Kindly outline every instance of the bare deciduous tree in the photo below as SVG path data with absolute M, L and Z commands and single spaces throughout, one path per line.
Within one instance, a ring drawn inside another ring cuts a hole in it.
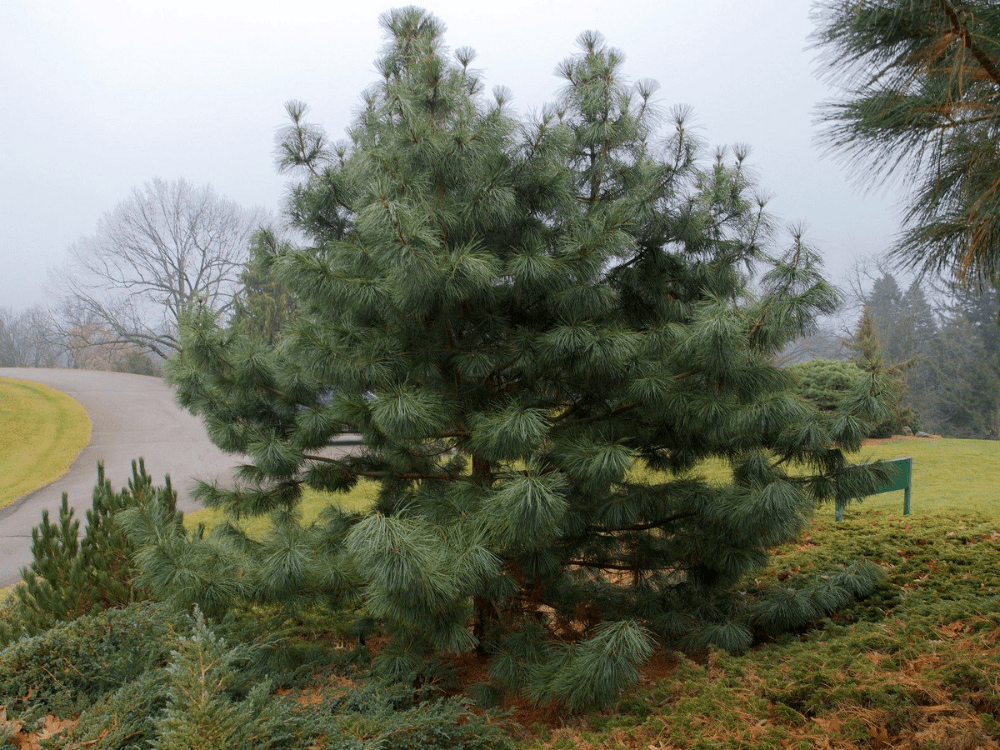
M 19 312 L 0 308 L 0 366 L 9 367 L 51 367 L 60 364 L 60 359 L 63 349 L 54 331 L 54 325 L 50 313 L 40 306 L 34 306 Z
M 101 218 L 94 235 L 80 239 L 70 249 L 72 260 L 69 270 L 57 281 L 63 298 L 62 313 L 66 330 L 98 321 L 114 333 L 115 341 L 102 340 L 98 344 L 125 343 L 137 344 L 164 358 L 178 347 L 176 332 L 178 315 L 190 303 L 198 301 L 225 317 L 231 309 L 238 285 L 238 274 L 247 257 L 252 234 L 269 218 L 262 210 L 248 210 L 216 194 L 210 186 L 196 187 L 184 180 L 169 182 L 155 178 Z

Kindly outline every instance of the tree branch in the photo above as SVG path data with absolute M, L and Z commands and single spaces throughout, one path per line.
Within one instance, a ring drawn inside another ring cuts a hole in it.
M 1000 72 L 993 60 L 990 59 L 976 43 L 966 24 L 962 20 L 949 0 L 939 0 L 940 5 L 947 16 L 955 33 L 961 38 L 964 45 L 971 53 L 996 86 L 1000 89 Z
M 611 529 L 605 527 L 595 526 L 589 527 L 598 532 L 612 534 L 618 532 L 641 531 L 650 530 L 656 528 L 662 528 L 676 521 L 696 516 L 698 514 L 693 511 L 686 511 L 674 514 L 663 519 Z

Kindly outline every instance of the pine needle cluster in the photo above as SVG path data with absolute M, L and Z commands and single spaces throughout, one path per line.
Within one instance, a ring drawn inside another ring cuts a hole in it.
M 9 617 L 0 626 L 0 643 L 6 643 L 20 636 L 41 634 L 57 623 L 110 608 L 123 606 L 143 597 L 135 587 L 137 545 L 115 520 L 117 515 L 129 508 L 146 505 L 160 507 L 164 513 L 173 514 L 176 498 L 168 477 L 164 486 L 154 486 L 141 458 L 132 464 L 132 477 L 122 490 L 115 492 L 104 474 L 103 462 L 97 465 L 97 480 L 92 496 L 92 508 L 86 511 L 84 533 L 80 535 L 80 524 L 68 502 L 68 496 L 63 492 L 58 520 L 51 521 L 48 512 L 43 510 L 41 523 L 32 529 L 32 563 L 22 571 L 22 583 L 13 590 L 14 603 L 7 605 Z

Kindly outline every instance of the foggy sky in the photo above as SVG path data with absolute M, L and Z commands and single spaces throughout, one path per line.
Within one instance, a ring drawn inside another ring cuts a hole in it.
M 310 120 L 322 125 L 334 140 L 341 138 L 359 104 L 360 92 L 377 78 L 373 65 L 382 42 L 377 16 L 395 5 L 303 0 L 276 2 L 211 0 L 0 0 L 0 307 L 19 309 L 47 301 L 46 275 L 68 261 L 67 246 L 93 232 L 100 217 L 153 177 L 211 184 L 219 195 L 277 212 L 286 186 L 274 167 L 274 134 L 284 123 L 284 101 L 297 98 L 310 104 Z M 665 109 L 681 103 L 693 107 L 698 132 L 711 146 L 742 142 L 752 146 L 751 163 L 772 200 L 769 208 L 783 220 L 805 223 L 808 237 L 823 253 L 829 275 L 835 282 L 856 256 L 882 252 L 897 231 L 897 213 L 888 197 L 862 195 L 846 172 L 817 145 L 816 106 L 835 92 L 816 76 L 815 51 L 807 48 L 812 27 L 807 0 L 702 0 L 698 4 L 676 0 L 554 0 L 540 5 L 522 0 L 487 3 L 440 1 L 422 4 L 446 23 L 448 47 L 473 46 L 488 89 L 501 84 L 512 91 L 514 108 L 524 114 L 554 99 L 562 83 L 553 73 L 559 61 L 576 52 L 575 38 L 586 29 L 598 30 L 626 56 L 625 73 L 630 79 L 653 78 L 661 83 L 657 101 Z

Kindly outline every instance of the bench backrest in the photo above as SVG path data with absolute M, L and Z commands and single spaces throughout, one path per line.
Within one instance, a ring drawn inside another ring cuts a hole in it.
M 896 491 L 904 491 L 904 515 L 909 515 L 910 511 L 912 480 L 912 457 L 905 457 L 880 462 L 888 469 L 888 477 L 886 483 L 872 494 L 878 494 Z M 836 521 L 843 521 L 843 504 L 838 501 L 836 509 Z

